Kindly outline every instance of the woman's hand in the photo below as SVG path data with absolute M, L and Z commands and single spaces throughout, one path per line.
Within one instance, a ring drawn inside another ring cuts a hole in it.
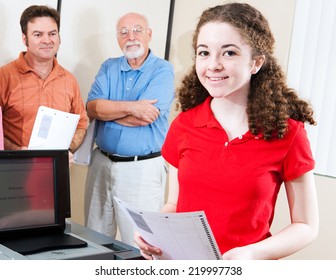
M 162 254 L 161 250 L 158 248 L 154 247 L 146 242 L 140 235 L 138 232 L 135 232 L 134 235 L 134 241 L 138 246 L 140 250 L 141 254 L 144 258 L 148 260 L 152 260 L 155 259 L 155 256 L 161 256 Z

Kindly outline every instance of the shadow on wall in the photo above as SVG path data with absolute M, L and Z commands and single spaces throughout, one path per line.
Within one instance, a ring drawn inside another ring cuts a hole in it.
M 171 44 L 170 49 L 170 57 L 175 59 L 169 60 L 174 64 L 175 82 L 175 88 L 177 88 L 180 84 L 182 77 L 187 74 L 191 67 L 193 63 L 194 53 L 192 46 L 192 41 L 193 31 L 188 31 L 178 38 L 177 44 Z M 173 102 L 171 107 L 170 120 L 171 121 L 178 115 L 179 111 L 176 111 L 176 98 Z M 191 54 L 187 56 L 182 55 L 186 53 Z
M 60 59 L 66 68 L 69 65 L 68 69 L 74 74 L 77 79 L 80 86 L 81 92 L 84 102 L 86 102 L 89 91 L 102 62 L 108 58 L 106 55 L 109 54 L 108 50 L 112 48 L 112 43 L 114 38 L 114 34 L 111 34 L 111 45 L 107 46 L 106 41 L 104 43 L 101 39 L 105 37 L 105 35 L 96 31 L 104 30 L 104 26 L 106 23 L 102 17 L 94 10 L 88 8 L 81 11 L 80 15 L 75 17 L 73 23 L 68 26 L 63 26 L 62 29 L 61 36 L 67 38 L 78 38 L 70 41 L 63 42 L 63 46 L 61 46 L 59 53 L 59 61 Z M 89 22 L 91 23 L 86 25 L 85 29 L 83 29 L 83 22 Z M 71 54 L 76 54 L 76 59 L 75 61 Z M 71 51 L 67 50 L 70 46 Z
M 193 63 L 194 56 L 194 52 L 192 46 L 192 41 L 193 31 L 188 31 L 179 37 L 176 44 L 172 44 L 171 46 L 170 53 L 170 57 L 175 58 L 173 59 L 178 61 L 172 61 L 174 65 L 175 69 L 175 85 L 178 86 L 182 77 L 188 72 Z M 191 55 L 187 56 L 183 55 L 187 53 Z
M 81 23 L 87 21 L 91 23 L 85 31 L 85 36 L 78 36 L 79 40 L 75 40 L 74 49 L 76 53 L 80 53 L 82 54 L 78 62 L 75 66 L 73 73 L 77 78 L 81 88 L 81 91 L 84 101 L 86 101 L 88 93 L 90 89 L 101 63 L 106 59 L 103 54 L 103 50 L 104 48 L 100 42 L 101 34 L 97 33 L 97 30 L 101 30 L 100 26 L 101 27 L 104 23 L 97 12 L 89 9 L 85 9 L 78 18 L 76 24 L 79 28 L 79 33 L 84 31 L 80 29 Z

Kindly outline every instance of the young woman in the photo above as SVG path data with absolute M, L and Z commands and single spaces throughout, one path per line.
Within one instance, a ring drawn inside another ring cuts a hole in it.
M 313 173 L 314 161 L 303 123 L 315 124 L 312 110 L 307 103 L 299 98 L 294 90 L 287 87 L 284 75 L 273 54 L 274 40 L 267 21 L 259 11 L 247 4 L 231 3 L 210 8 L 202 13 L 193 38 L 193 45 L 195 52 L 195 64 L 183 80 L 178 90 L 178 100 L 182 111 L 172 123 L 161 152 L 170 165 L 168 201 L 162 209 L 163 212 L 183 212 L 204 210 L 224 259 L 280 259 L 296 252 L 314 240 L 318 232 L 318 212 Z M 273 235 L 270 231 L 278 192 L 283 185 L 286 189 L 291 223 L 281 231 Z M 152 247 L 136 234 L 136 242 L 145 258 L 151 259 L 154 254 L 161 255 L 160 249 Z

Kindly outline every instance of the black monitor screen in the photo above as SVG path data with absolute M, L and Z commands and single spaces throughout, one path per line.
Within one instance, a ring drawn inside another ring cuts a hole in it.
M 65 218 L 70 217 L 69 173 L 68 158 L 68 152 L 64 150 L 40 150 L 36 151 L 26 150 L 24 151 L 0 151 L 0 236 L 21 232 L 25 233 L 37 230 L 40 232 L 44 230 L 60 230 L 64 229 L 65 223 Z

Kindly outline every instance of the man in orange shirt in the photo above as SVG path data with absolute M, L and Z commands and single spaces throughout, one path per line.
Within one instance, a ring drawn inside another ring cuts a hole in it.
M 53 108 L 59 110 L 80 115 L 80 119 L 70 147 L 70 159 L 81 144 L 85 135 L 87 126 L 87 117 L 84 105 L 76 78 L 68 71 L 59 65 L 55 56 L 59 48 L 60 42 L 59 28 L 60 26 L 60 15 L 56 10 L 45 6 L 40 6 L 34 5 L 29 7 L 22 13 L 20 21 L 23 42 L 27 47 L 26 51 L 21 53 L 17 59 L 0 68 L 0 107 L 2 107 L 3 122 L 4 144 L 5 150 L 15 150 L 24 149 L 28 146 L 35 119 L 38 109 L 41 105 Z

